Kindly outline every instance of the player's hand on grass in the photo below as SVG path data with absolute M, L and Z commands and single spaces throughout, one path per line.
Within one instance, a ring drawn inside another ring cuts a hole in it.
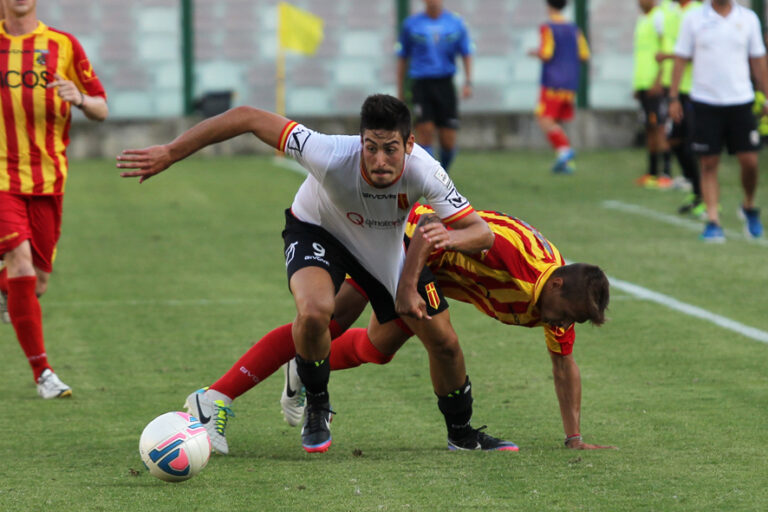
M 578 450 L 590 450 L 613 449 L 619 449 L 614 446 L 607 446 L 585 443 L 580 439 L 573 439 L 568 441 L 566 445 L 569 449 Z
M 399 287 L 397 293 L 395 304 L 396 312 L 401 316 L 406 316 L 418 319 L 425 319 L 430 320 L 431 316 L 428 315 L 425 301 L 417 291 L 415 287 Z
M 116 157 L 117 162 L 116 167 L 122 169 L 139 169 L 134 171 L 128 171 L 119 173 L 121 177 L 139 177 L 139 184 L 168 168 L 173 162 L 168 147 L 164 145 L 158 145 L 149 147 L 142 149 L 131 149 L 123 150 L 121 154 Z
M 63 77 L 57 73 L 54 76 L 55 80 L 46 85 L 47 88 L 56 88 L 56 92 L 62 100 L 69 102 L 76 106 L 81 107 L 84 101 L 84 95 L 77 87 L 74 82 Z

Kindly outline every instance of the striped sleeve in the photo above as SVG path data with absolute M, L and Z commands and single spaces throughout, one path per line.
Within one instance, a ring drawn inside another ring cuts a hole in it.
M 297 122 L 293 121 L 289 121 L 284 127 L 279 137 L 278 142 L 278 148 L 281 152 L 285 152 L 288 138 L 291 132 L 298 124 Z
M 575 329 L 572 324 L 568 329 L 556 328 L 552 328 L 548 326 L 544 326 L 546 344 L 550 352 L 563 356 L 571 354 L 573 350 L 573 346 L 575 339 Z

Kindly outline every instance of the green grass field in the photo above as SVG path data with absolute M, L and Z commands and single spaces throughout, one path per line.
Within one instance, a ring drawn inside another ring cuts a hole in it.
M 187 393 L 214 381 L 263 333 L 292 319 L 294 306 L 286 285 L 282 255 L 282 215 L 303 178 L 274 165 L 269 157 L 193 159 L 144 184 L 120 179 L 110 161 L 73 161 L 66 200 L 63 235 L 49 293 L 42 300 L 49 357 L 57 372 L 75 390 L 72 400 L 44 401 L 36 397 L 31 375 L 10 326 L 0 325 L 0 385 L 7 397 L 0 421 L 0 511 L 224 510 L 351 511 L 409 510 L 760 511 L 767 509 L 768 344 L 613 288 L 608 323 L 601 328 L 580 326 L 574 352 L 583 374 L 582 432 L 587 442 L 617 445 L 618 451 L 582 452 L 566 450 L 548 359 L 541 330 L 504 326 L 459 303 L 451 311 L 475 388 L 475 425 L 489 424 L 489 433 L 518 442 L 520 453 L 451 453 L 446 450 L 444 425 L 431 389 L 425 352 L 417 340 L 410 340 L 389 366 L 365 367 L 332 374 L 330 390 L 337 415 L 333 424 L 334 443 L 328 454 L 309 456 L 301 449 L 298 429 L 289 428 L 280 415 L 281 372 L 237 400 L 228 432 L 231 456 L 214 456 L 200 476 L 181 484 L 162 483 L 144 471 L 138 452 L 138 438 L 146 423 L 163 412 L 180 409 Z M 548 152 L 461 153 L 451 174 L 476 208 L 499 210 L 523 218 L 541 230 L 569 260 L 600 264 L 611 277 L 635 284 L 759 330 L 768 332 L 768 246 L 732 236 L 724 246 L 712 246 L 699 242 L 697 221 L 674 224 L 683 193 L 640 190 L 631 183 L 644 169 L 645 157 L 641 151 L 606 151 L 580 154 L 576 176 L 552 176 Z M 739 199 L 736 165 L 727 159 L 721 171 L 723 222 L 730 234 L 742 232 L 735 214 Z M 768 183 L 759 192 L 759 205 L 768 206 Z

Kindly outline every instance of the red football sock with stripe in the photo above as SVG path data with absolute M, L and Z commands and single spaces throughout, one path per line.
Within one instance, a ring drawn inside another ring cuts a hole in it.
M 388 355 L 381 352 L 373 345 L 367 333 L 367 329 L 357 328 L 355 329 L 350 329 L 333 341 L 331 345 L 330 360 L 331 370 L 337 370 L 353 368 L 365 363 L 386 364 L 394 357 L 394 354 Z
M 296 355 L 294 343 L 292 336 L 292 324 L 286 324 L 269 332 L 250 348 L 229 370 L 210 386 L 211 389 L 218 391 L 233 399 L 237 398 L 271 375 Z M 331 320 L 329 327 L 332 338 L 338 336 L 342 331 L 336 320 Z
M 554 149 L 558 151 L 570 147 L 570 142 L 566 133 L 562 128 L 559 127 L 552 130 L 547 133 L 547 137 L 551 145 Z
M 8 311 L 19 342 L 26 356 L 33 371 L 35 382 L 44 370 L 50 368 L 45 350 L 42 323 L 42 313 L 36 293 L 36 276 L 24 276 L 7 279 L 8 289 Z
M 223 375 L 209 387 L 234 399 L 240 396 L 276 371 L 284 364 L 295 356 L 295 349 L 291 332 L 293 324 L 286 324 L 269 332 L 256 343 Z

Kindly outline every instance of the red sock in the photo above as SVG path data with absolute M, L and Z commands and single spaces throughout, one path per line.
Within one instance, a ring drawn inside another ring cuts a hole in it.
M 562 128 L 558 127 L 548 132 L 547 135 L 549 141 L 552 147 L 557 150 L 570 147 L 570 143 L 568 138 L 565 132 Z
M 26 356 L 33 371 L 35 382 L 44 370 L 50 368 L 45 350 L 43 334 L 41 309 L 36 293 L 36 284 L 37 278 L 33 276 L 24 276 L 7 279 L 8 289 L 7 305 L 12 324 L 16 332 L 18 340 Z
M 256 343 L 220 378 L 209 387 L 234 399 L 240 396 L 276 371 L 284 364 L 295 356 L 295 348 L 291 332 L 293 324 L 286 324 L 269 332 Z
M 387 364 L 395 355 L 382 354 L 371 342 L 365 328 L 348 329 L 345 333 L 333 341 L 331 345 L 330 360 L 331 370 L 339 370 L 357 367 L 364 363 Z
M 295 348 L 292 336 L 292 324 L 288 324 L 272 330 L 251 347 L 231 368 L 210 387 L 234 399 L 240 396 L 268 377 L 295 356 Z M 331 320 L 329 327 L 332 338 L 338 337 L 343 331 L 335 320 Z
M 8 268 L 4 267 L 3 268 L 0 272 L 0 292 L 1 292 L 7 295 L 8 291 L 7 269 Z

